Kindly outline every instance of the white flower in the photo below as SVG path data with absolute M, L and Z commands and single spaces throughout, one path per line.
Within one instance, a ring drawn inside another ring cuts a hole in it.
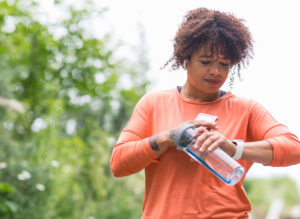
M 7 167 L 7 163 L 5 162 L 0 162 L 0 169 L 5 169 Z
M 52 166 L 56 168 L 59 166 L 59 162 L 55 160 L 54 159 L 51 163 Z
M 23 170 L 22 172 L 18 174 L 17 178 L 22 181 L 23 181 L 27 180 L 31 178 L 31 174 L 27 171 Z
M 36 189 L 40 191 L 44 191 L 45 190 L 45 186 L 42 184 L 36 184 Z
M 48 125 L 46 121 L 41 118 L 36 118 L 38 119 L 35 119 L 31 127 L 32 131 L 36 132 L 40 132 L 39 131 L 44 129 L 47 128 Z

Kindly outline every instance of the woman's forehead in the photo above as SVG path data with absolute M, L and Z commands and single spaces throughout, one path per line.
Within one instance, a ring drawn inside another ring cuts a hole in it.
M 224 48 L 220 47 L 214 47 L 206 45 L 207 46 L 203 46 L 197 49 L 194 54 L 199 57 L 215 58 L 224 59 L 229 59 L 229 57 L 224 54 Z

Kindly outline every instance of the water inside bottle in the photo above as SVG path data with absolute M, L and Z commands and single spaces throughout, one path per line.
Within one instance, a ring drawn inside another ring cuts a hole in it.
M 238 182 L 239 182 L 244 172 L 244 168 L 223 151 L 219 148 L 217 148 L 214 152 L 210 153 L 201 153 L 198 151 L 193 149 L 192 145 L 188 145 L 184 150 L 188 155 L 203 165 L 224 182 L 229 185 L 234 185 Z

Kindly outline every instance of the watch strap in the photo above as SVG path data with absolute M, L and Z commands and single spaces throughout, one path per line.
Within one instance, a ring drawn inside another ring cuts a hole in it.
M 243 153 L 244 147 L 244 141 L 242 140 L 232 140 L 232 141 L 237 147 L 236 146 L 236 151 L 234 155 L 231 157 L 235 160 L 237 160 L 241 158 Z

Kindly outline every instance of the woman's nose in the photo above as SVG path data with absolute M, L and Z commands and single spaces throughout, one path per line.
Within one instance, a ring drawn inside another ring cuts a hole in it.
M 214 62 L 213 62 L 209 68 L 209 73 L 211 74 L 215 74 L 216 75 L 220 73 L 220 69 L 218 67 L 218 63 Z

